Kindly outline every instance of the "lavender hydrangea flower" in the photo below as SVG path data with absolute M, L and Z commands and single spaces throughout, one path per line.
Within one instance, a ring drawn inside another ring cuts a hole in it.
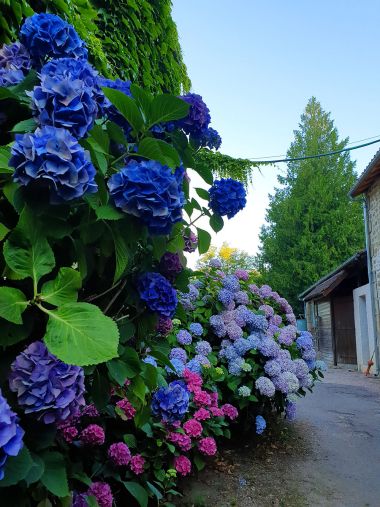
M 243 332 L 242 328 L 237 325 L 236 322 L 232 321 L 226 325 L 226 330 L 228 337 L 232 340 L 236 340 L 242 337 L 243 336 Z
M 255 424 L 256 426 L 256 434 L 260 435 L 261 434 L 263 433 L 266 428 L 266 422 L 264 418 L 260 415 L 259 414 L 256 418 Z
M 50 13 L 40 13 L 27 18 L 21 27 L 20 34 L 20 40 L 27 49 L 37 66 L 45 61 L 49 57 L 62 57 L 87 58 L 88 53 L 84 42 L 80 38 L 72 25 L 69 24 L 58 16 Z
M 210 367 L 211 365 L 210 361 L 209 360 L 205 355 L 199 353 L 195 355 L 194 360 L 196 361 L 202 366 L 206 367 Z
M 177 334 L 177 340 L 179 344 L 184 345 L 188 345 L 192 343 L 192 337 L 190 333 L 186 330 L 180 330 Z
M 152 398 L 152 402 L 151 407 L 153 415 L 161 418 L 164 422 L 171 423 L 182 420 L 188 410 L 190 398 L 189 392 L 184 382 L 180 381 L 173 381 L 166 387 L 162 387 L 155 392 Z
M 276 357 L 280 348 L 277 342 L 270 338 L 264 338 L 261 342 L 258 347 L 258 349 L 264 356 L 274 358 Z
M 187 354 L 185 350 L 179 347 L 174 347 L 176 348 L 172 348 L 170 352 L 169 357 L 170 360 L 177 359 L 181 361 L 181 362 L 185 364 L 187 360 Z
M 249 328 L 251 332 L 266 332 L 268 328 L 268 322 L 264 315 L 257 315 L 252 312 L 251 312 L 249 316 L 248 313 L 245 317 L 246 321 L 246 324 Z
M 268 360 L 264 366 L 264 370 L 266 374 L 272 377 L 273 376 L 278 376 L 282 371 L 282 369 L 280 363 L 276 360 Z
M 299 378 L 299 386 L 302 388 L 311 388 L 314 384 L 314 380 L 311 374 L 306 375 L 306 376 Z
M 244 356 L 251 348 L 251 344 L 247 339 L 240 337 L 242 338 L 238 338 L 234 343 L 233 346 L 239 356 Z
M 234 299 L 236 303 L 236 304 L 243 305 L 249 304 L 249 299 L 248 295 L 246 291 L 237 291 L 234 295 Z
M 290 346 L 291 346 L 296 337 L 297 333 L 297 331 L 296 327 L 292 325 L 288 325 L 280 329 L 280 333 L 278 337 L 278 342 L 283 345 Z
M 272 381 L 268 378 L 266 377 L 259 377 L 255 382 L 255 386 L 261 395 L 265 396 L 270 397 L 274 396 L 275 392 L 275 386 Z
M 233 293 L 226 289 L 221 289 L 218 293 L 218 300 L 226 307 L 228 307 L 229 304 L 233 302 Z
M 240 356 L 237 350 L 231 344 L 220 351 L 220 356 L 223 351 L 223 355 L 221 357 L 227 358 L 225 359 L 228 361 L 232 361 Z
M 272 288 L 268 285 L 264 285 L 259 288 L 259 293 L 262 298 L 266 299 L 270 297 L 271 297 L 272 293 Z
M 307 363 L 302 359 L 297 359 L 293 360 L 293 367 L 292 372 L 296 375 L 299 380 L 304 378 L 308 376 L 309 372 L 309 369 Z
M 19 425 L 19 420 L 16 414 L 11 409 L 7 401 L 3 396 L 0 389 L 0 482 L 4 477 L 4 470 L 8 456 L 17 456 L 23 446 L 23 437 L 25 432 Z
M 172 317 L 174 315 L 177 305 L 177 299 L 176 292 L 167 279 L 158 273 L 148 272 L 140 276 L 138 283 L 138 289 L 141 300 L 145 302 L 149 310 L 156 312 L 160 315 L 168 317 Z
M 247 338 L 247 340 L 250 346 L 250 350 L 253 349 L 258 349 L 262 341 L 261 337 L 257 335 L 253 334 Z
M 234 275 L 227 275 L 222 281 L 222 286 L 226 289 L 233 293 L 238 291 L 240 290 L 240 286 L 239 279 Z
M 26 186 L 34 182 L 44 183 L 50 190 L 50 202 L 55 205 L 81 197 L 85 194 L 96 192 L 98 187 L 94 180 L 96 172 L 86 153 L 75 138 L 66 130 L 47 126 L 37 130 L 32 134 L 16 134 L 16 140 L 11 150 L 12 156 L 9 162 L 10 166 L 15 168 L 13 179 L 16 183 Z
M 202 336 L 203 332 L 203 328 L 201 324 L 197 323 L 191 323 L 189 327 L 189 329 L 192 335 L 197 336 Z
M 214 315 L 210 317 L 209 322 L 211 327 L 214 334 L 220 338 L 224 337 L 226 334 L 226 330 L 223 319 L 220 315 Z
M 274 308 L 269 305 L 262 305 L 257 308 L 265 314 L 265 317 L 269 318 L 273 316 L 274 314 Z
M 226 216 L 230 219 L 246 206 L 246 193 L 244 187 L 241 183 L 230 178 L 225 179 L 223 178 L 220 180 L 215 180 L 213 185 L 209 190 L 210 200 L 209 204 L 214 213 L 222 216 Z
M 209 342 L 204 340 L 200 341 L 195 345 L 195 350 L 197 354 L 200 354 L 206 356 L 212 352 L 212 348 Z
M 196 373 L 200 374 L 202 371 L 202 367 L 198 360 L 197 360 L 194 358 L 187 363 L 186 364 L 186 368 L 195 373 Z
M 276 314 L 269 319 L 269 323 L 271 326 L 271 324 L 275 326 L 280 326 L 282 322 L 282 317 L 280 315 Z
M 249 274 L 247 270 L 241 269 L 237 269 L 235 272 L 235 276 L 241 280 L 246 281 L 249 279 Z
M 107 184 L 111 195 L 117 208 L 128 214 L 138 217 L 148 228 L 150 234 L 169 234 L 174 224 L 182 220 L 182 209 L 185 202 L 184 194 L 182 190 L 183 168 L 177 168 L 174 174 L 169 167 L 153 160 L 136 161 L 132 160 L 120 171 L 112 175 Z
M 299 388 L 299 382 L 297 377 L 292 373 L 288 371 L 284 371 L 279 376 L 271 378 L 275 387 L 275 388 L 285 394 L 297 392 Z
M 208 128 L 211 119 L 208 107 L 206 105 L 200 95 L 192 93 L 179 97 L 190 105 L 188 115 L 184 118 L 177 121 L 177 125 L 181 128 L 188 134 L 198 136 L 202 134 L 206 128 Z
M 18 41 L 8 45 L 4 44 L 0 50 L 0 69 L 5 69 L 15 71 L 22 71 L 24 76 L 31 68 L 31 63 L 30 56 L 26 48 Z
M 245 363 L 243 358 L 237 357 L 228 364 L 228 370 L 231 375 L 238 376 L 240 375 L 242 371 L 242 367 L 244 363 Z
M 220 259 L 216 258 L 213 258 L 209 261 L 209 265 L 210 267 L 219 269 L 222 268 L 222 261 Z
M 17 393 L 18 403 L 24 410 L 26 414 L 34 414 L 46 424 L 62 421 L 78 414 L 81 406 L 85 405 L 84 394 L 85 390 L 84 381 L 84 371 L 81 367 L 65 364 L 50 353 L 42 342 L 36 340 L 17 356 L 11 367 L 11 373 L 9 379 L 10 390 Z
M 286 419 L 290 420 L 288 421 L 293 421 L 296 417 L 296 403 L 291 401 L 287 401 L 285 407 L 285 411 Z

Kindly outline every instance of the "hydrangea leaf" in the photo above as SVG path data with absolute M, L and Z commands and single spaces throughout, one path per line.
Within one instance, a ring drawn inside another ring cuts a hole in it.
M 215 214 L 211 216 L 209 221 L 210 223 L 210 225 L 215 232 L 219 232 L 223 228 L 224 224 L 223 218 L 219 215 Z
M 124 238 L 117 226 L 117 224 L 111 224 L 110 228 L 112 236 L 114 242 L 115 254 L 115 271 L 113 283 L 117 282 L 120 278 L 124 272 L 128 265 L 129 259 L 129 250 L 127 246 Z
M 147 507 L 148 503 L 148 494 L 146 490 L 139 484 L 135 482 L 131 481 L 127 482 L 123 482 L 123 483 L 125 487 L 128 491 L 138 502 L 140 507 Z
M 125 213 L 124 215 L 113 206 L 108 204 L 107 205 L 101 206 L 96 209 L 95 212 L 99 220 L 119 220 L 125 217 Z
M 110 318 L 104 315 L 97 306 L 86 303 L 68 303 L 52 311 L 44 309 L 49 317 L 44 341 L 50 352 L 66 363 L 81 366 L 102 363 L 117 357 L 118 353 L 119 332 L 116 323 Z
M 195 190 L 200 198 L 201 198 L 208 201 L 210 196 L 209 195 L 208 191 L 202 188 L 195 188 Z
M 158 140 L 153 138 L 144 138 L 139 144 L 137 153 L 149 159 L 155 160 L 159 162 L 163 165 L 167 165 L 171 168 L 175 168 L 179 166 L 181 162 L 178 152 L 170 145 L 162 140 Z
M 41 293 L 41 299 L 53 305 L 58 306 L 71 302 L 77 302 L 78 292 L 81 287 L 81 277 L 79 272 L 71 268 L 64 267 L 59 270 L 56 279 L 47 282 L 42 286 Z
M 132 84 L 130 88 L 132 94 L 138 105 L 140 109 L 144 114 L 145 118 L 149 117 L 150 110 L 150 106 L 153 100 L 153 95 L 149 93 L 149 92 L 134 84 Z
M 34 132 L 37 126 L 37 124 L 33 117 L 19 122 L 12 128 L 11 132 L 15 133 L 19 133 Z
M 135 131 L 138 132 L 142 129 L 144 122 L 141 114 L 137 105 L 135 101 L 122 92 L 118 90 L 106 87 L 101 87 L 105 95 L 130 124 Z
M 57 452 L 48 452 L 44 454 L 43 459 L 45 467 L 44 472 L 41 478 L 41 482 L 51 493 L 60 498 L 66 497 L 70 494 L 68 486 L 67 474 L 63 456 Z
M 10 149 L 7 147 L 0 147 L 0 173 L 3 174 L 10 174 L 14 172 L 13 168 L 9 167 L 8 163 L 11 155 L 10 153 Z
M 38 481 L 41 477 L 44 471 L 45 466 L 43 460 L 36 454 L 32 454 L 33 464 L 25 478 L 25 480 L 28 486 Z
M 124 360 L 117 359 L 113 359 L 112 361 L 107 362 L 108 371 L 111 377 L 121 386 L 123 386 L 125 382 L 128 378 L 133 378 L 137 374 L 134 368 L 129 367 L 128 363 Z
M 1 317 L 15 324 L 22 324 L 22 314 L 28 305 L 28 302 L 23 292 L 17 289 L 8 287 L 0 287 L 0 317 Z
M 150 127 L 158 123 L 176 120 L 183 118 L 187 115 L 190 105 L 183 100 L 169 94 L 163 94 L 155 97 L 150 105 L 150 111 L 148 123 Z
M 24 446 L 16 457 L 9 456 L 6 463 L 5 468 L 5 474 L 4 478 L 0 482 L 0 487 L 6 487 L 14 485 L 18 483 L 25 478 L 28 474 L 33 465 L 33 461 L 30 455 L 30 453 L 26 446 Z
M 200 254 L 207 252 L 210 246 L 211 242 L 211 235 L 206 231 L 200 228 L 197 228 L 198 242 L 198 249 Z

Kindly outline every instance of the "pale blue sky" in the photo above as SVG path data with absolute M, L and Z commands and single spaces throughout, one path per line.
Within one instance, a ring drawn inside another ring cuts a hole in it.
M 219 131 L 223 139 L 222 152 L 235 156 L 251 158 L 285 154 L 292 139 L 292 133 L 309 98 L 314 94 L 325 109 L 331 112 L 341 136 L 354 141 L 380 134 L 379 62 L 380 44 L 380 0 L 173 0 L 173 17 L 177 24 L 181 44 L 194 92 L 201 94 L 211 110 L 213 127 Z M 224 240 L 254 254 L 258 244 L 258 231 L 264 220 L 268 192 L 272 191 L 280 168 L 262 168 L 263 176 L 257 173 L 246 210 L 235 216 L 213 242 L 219 244 Z M 380 146 L 380 144 L 352 152 L 352 158 L 357 161 L 357 169 L 360 173 Z

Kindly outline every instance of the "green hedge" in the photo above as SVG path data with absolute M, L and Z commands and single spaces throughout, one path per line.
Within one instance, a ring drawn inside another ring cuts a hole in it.
M 177 94 L 189 90 L 191 84 L 183 60 L 176 26 L 171 16 L 171 0 L 29 0 L 0 0 L 0 43 L 16 40 L 19 27 L 23 18 L 37 12 L 49 11 L 59 14 L 73 24 L 80 35 L 87 43 L 95 65 L 106 77 L 118 77 L 131 80 L 155 93 L 166 92 Z

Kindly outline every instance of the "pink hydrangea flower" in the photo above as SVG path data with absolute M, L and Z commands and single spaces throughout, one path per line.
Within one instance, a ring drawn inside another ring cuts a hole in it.
M 186 383 L 189 391 L 194 393 L 201 389 L 202 384 L 203 382 L 201 376 L 196 373 L 191 371 L 186 368 L 183 372 L 183 376 Z
M 184 423 L 183 428 L 187 434 L 191 437 L 197 437 L 201 435 L 203 430 L 203 428 L 200 422 L 195 419 L 190 419 Z
M 233 405 L 229 404 L 223 404 L 225 405 L 221 406 L 221 410 L 223 411 L 223 414 L 231 420 L 233 420 L 237 418 L 238 416 L 238 411 Z
M 225 415 L 222 409 L 218 407 L 213 407 L 215 406 L 209 408 L 210 413 L 211 411 L 212 416 L 217 417 L 223 417 Z
M 100 445 L 104 444 L 105 439 L 105 435 L 104 431 L 102 427 L 96 424 L 90 424 L 81 432 L 80 439 L 82 442 L 88 445 Z
M 210 396 L 206 391 L 202 390 L 197 390 L 194 394 L 193 400 L 195 404 L 199 406 L 201 405 L 210 406 L 211 404 L 211 400 Z
M 185 476 L 191 473 L 191 463 L 189 459 L 185 456 L 179 456 L 174 458 L 174 466 L 176 470 L 180 475 Z
M 136 412 L 136 410 L 132 405 L 126 397 L 125 399 L 119 400 L 116 404 L 117 407 L 122 410 L 125 416 L 126 420 L 130 420 L 131 419 L 135 416 Z
M 198 409 L 194 414 L 194 418 L 198 420 L 198 421 L 210 419 L 211 416 L 209 411 L 202 407 L 203 408 Z
M 178 433 L 174 432 L 170 432 L 167 436 L 167 439 L 171 442 L 177 444 L 180 449 L 185 452 L 190 450 L 191 448 L 191 437 L 186 434 Z
M 209 392 L 210 397 L 211 401 L 211 406 L 216 407 L 218 404 L 218 392 L 216 391 L 212 392 Z
M 87 495 L 95 497 L 100 507 L 112 507 L 113 502 L 113 498 L 112 493 L 110 486 L 106 483 L 102 482 L 94 482 L 87 491 Z
M 99 416 L 100 415 L 97 409 L 94 404 L 89 404 L 84 407 L 82 411 L 81 416 L 85 416 L 94 418 Z
M 202 438 L 199 442 L 199 449 L 203 454 L 211 456 L 215 455 L 217 451 L 217 447 L 214 438 L 210 437 Z
M 70 426 L 66 428 L 63 428 L 62 433 L 62 435 L 64 439 L 67 443 L 72 443 L 77 436 L 78 436 L 78 432 L 77 428 L 73 426 Z
M 130 467 L 133 473 L 137 474 L 135 475 L 139 475 L 144 472 L 144 468 L 145 460 L 140 454 L 136 454 L 138 455 L 132 456 L 130 463 Z
M 126 466 L 130 463 L 131 459 L 131 453 L 128 446 L 123 442 L 119 442 L 111 445 L 108 450 L 108 456 L 113 463 L 118 466 Z

